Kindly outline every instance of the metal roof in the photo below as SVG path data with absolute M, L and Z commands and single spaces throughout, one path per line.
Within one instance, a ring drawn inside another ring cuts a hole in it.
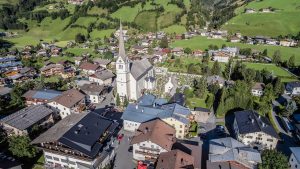
M 45 106 L 43 105 L 33 105 L 20 110 L 8 116 L 7 116 L 0 120 L 0 122 L 7 124 L 20 130 L 23 130 L 28 128 L 40 121 L 42 119 L 53 113 L 53 111 Z
M 37 99 L 45 99 L 50 100 L 56 97 L 61 95 L 62 93 L 63 92 L 52 90 L 38 90 L 32 97 L 32 98 Z

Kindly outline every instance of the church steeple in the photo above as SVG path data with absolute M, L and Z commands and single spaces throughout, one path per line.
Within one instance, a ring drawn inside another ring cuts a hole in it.
M 120 20 L 119 38 L 119 56 L 123 58 L 125 62 L 126 55 L 125 50 L 124 40 L 123 33 L 122 24 Z

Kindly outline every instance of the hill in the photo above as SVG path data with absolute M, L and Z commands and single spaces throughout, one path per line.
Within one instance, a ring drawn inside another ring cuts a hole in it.
M 247 4 L 236 9 L 236 16 L 227 22 L 222 28 L 226 29 L 233 33 L 240 32 L 244 35 L 254 36 L 259 35 L 269 36 L 274 37 L 281 35 L 295 34 L 300 31 L 300 22 L 299 18 L 300 14 L 300 0 L 262 0 L 260 1 L 253 1 Z M 256 11 L 253 13 L 245 13 L 245 9 L 253 9 Z M 267 8 L 271 9 L 271 12 L 264 13 L 260 11 Z

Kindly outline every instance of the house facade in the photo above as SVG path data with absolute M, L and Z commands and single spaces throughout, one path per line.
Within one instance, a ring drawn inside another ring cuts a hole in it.
M 285 87 L 285 93 L 292 95 L 300 95 L 300 82 L 294 81 L 296 82 L 288 82 Z
M 279 137 L 275 130 L 268 119 L 267 118 L 260 115 L 256 112 L 251 110 L 243 110 L 245 111 L 241 111 L 235 112 L 235 118 L 233 126 L 237 140 L 238 140 L 247 145 L 261 149 L 272 149 L 276 148 L 277 143 L 279 139 Z
M 290 147 L 291 152 L 292 152 L 289 158 L 289 165 L 290 169 L 295 169 L 299 168 L 300 164 L 300 147 Z

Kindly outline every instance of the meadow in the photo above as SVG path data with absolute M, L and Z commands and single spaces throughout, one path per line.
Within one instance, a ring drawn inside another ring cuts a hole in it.
M 243 35 L 254 36 L 261 35 L 275 37 L 282 35 L 295 34 L 299 32 L 300 22 L 299 16 L 300 16 L 300 0 L 264 0 L 262 1 L 253 1 L 244 6 L 238 8 L 235 12 L 237 16 L 228 21 L 222 28 L 227 30 L 231 33 L 241 32 Z M 247 8 L 253 8 L 257 12 L 261 9 L 269 7 L 275 8 L 275 12 L 268 13 L 257 13 L 247 14 L 243 12 Z

